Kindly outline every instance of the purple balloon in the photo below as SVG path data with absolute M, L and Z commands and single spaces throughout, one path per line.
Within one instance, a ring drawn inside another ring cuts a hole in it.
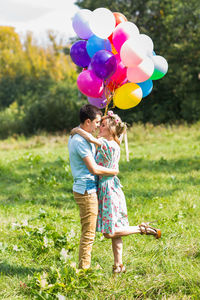
M 99 78 L 106 79 L 112 76 L 113 75 L 117 68 L 117 63 L 115 55 L 110 52 L 106 50 L 101 50 L 97 52 L 96 52 L 91 61 L 91 65 L 94 72 Z
M 106 107 L 107 103 L 107 100 L 104 93 L 103 94 L 100 98 L 96 98 L 88 97 L 88 99 L 89 103 L 101 109 L 104 109 L 102 108 Z
M 80 41 L 75 42 L 72 46 L 70 50 L 70 55 L 74 63 L 79 66 L 84 68 L 88 66 L 90 64 L 91 60 L 90 56 L 88 54 L 86 49 L 86 45 L 87 41 L 80 40 Z
M 95 98 L 98 98 L 102 96 L 104 88 L 103 81 L 103 80 L 96 76 L 94 72 L 91 70 L 83 70 L 79 75 L 77 79 L 77 84 L 80 91 L 87 96 Z

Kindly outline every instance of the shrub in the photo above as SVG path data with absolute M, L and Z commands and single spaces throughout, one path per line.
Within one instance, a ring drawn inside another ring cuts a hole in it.
M 17 103 L 15 102 L 3 111 L 0 112 L 0 125 L 1 123 L 0 130 L 0 138 L 5 138 L 16 133 L 17 134 L 19 134 L 23 132 L 24 113 L 23 108 L 24 107 L 19 107 Z

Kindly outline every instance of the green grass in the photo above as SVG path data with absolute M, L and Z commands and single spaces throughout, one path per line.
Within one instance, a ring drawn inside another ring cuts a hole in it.
M 113 262 L 111 247 L 111 241 L 105 239 L 98 233 L 93 247 L 92 264 L 92 269 L 85 272 L 77 271 L 78 250 L 80 230 L 78 209 L 73 199 L 72 190 L 72 178 L 69 167 L 69 162 L 67 150 L 67 136 L 39 136 L 28 139 L 21 137 L 0 141 L 0 299 L 188 299 L 199 299 L 200 291 L 200 151 L 199 144 L 200 140 L 199 123 L 191 126 L 184 125 L 168 127 L 163 126 L 139 125 L 133 126 L 128 133 L 130 156 L 130 162 L 126 162 L 125 157 L 124 144 L 122 146 L 119 176 L 123 187 L 127 202 L 129 221 L 132 226 L 141 222 L 157 220 L 156 226 L 162 229 L 162 239 L 156 240 L 151 236 L 134 235 L 124 238 L 123 259 L 127 269 L 126 273 L 113 277 L 111 270 Z

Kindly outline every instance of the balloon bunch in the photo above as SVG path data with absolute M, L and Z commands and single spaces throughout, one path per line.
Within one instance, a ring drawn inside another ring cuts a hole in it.
M 109 10 L 105 8 L 97 8 L 93 12 L 87 9 L 83 9 L 76 13 L 72 21 L 73 28 L 77 35 L 82 39 L 74 43 L 70 50 L 70 55 L 74 63 L 78 66 L 83 68 L 77 79 L 77 86 L 82 93 L 87 96 L 90 103 L 100 108 L 107 108 L 112 99 L 114 105 L 121 109 L 128 109 L 137 105 L 142 99 L 151 93 L 153 86 L 153 81 L 161 78 L 167 73 L 168 65 L 164 57 L 155 54 L 153 42 L 151 38 L 144 34 L 140 34 L 137 26 L 133 23 L 128 21 L 123 14 L 116 12 L 113 13 Z

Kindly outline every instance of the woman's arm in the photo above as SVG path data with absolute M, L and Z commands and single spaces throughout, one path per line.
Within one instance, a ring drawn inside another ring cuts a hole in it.
M 78 127 L 76 127 L 72 129 L 70 133 L 72 136 L 76 134 L 78 134 L 87 140 L 88 142 L 93 143 L 98 146 L 101 146 L 102 144 L 102 142 L 98 139 L 96 139 L 96 138 L 92 136 L 93 135 L 89 133 L 82 129 Z

